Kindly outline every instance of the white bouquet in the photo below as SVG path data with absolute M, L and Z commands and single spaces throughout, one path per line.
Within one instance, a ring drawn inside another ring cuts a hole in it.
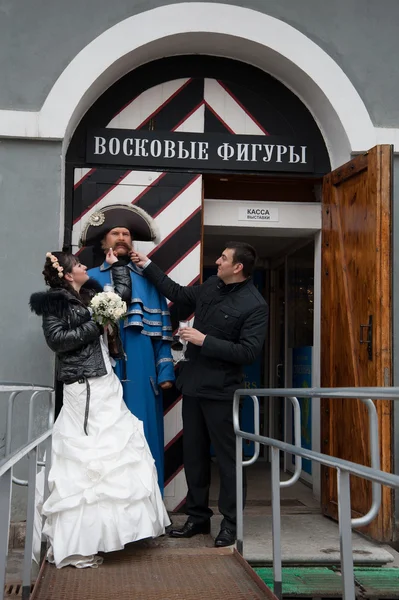
M 99 324 L 104 326 L 116 324 L 127 312 L 127 304 L 121 299 L 119 295 L 114 292 L 108 291 L 110 292 L 101 292 L 95 295 L 91 301 L 89 306 L 92 311 L 92 318 Z

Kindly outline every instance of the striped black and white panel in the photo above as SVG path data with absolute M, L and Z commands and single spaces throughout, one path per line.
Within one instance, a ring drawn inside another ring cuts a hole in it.
M 136 243 L 139 249 L 149 254 L 158 265 L 175 280 L 184 285 L 194 285 L 200 281 L 202 218 L 202 176 L 198 174 L 113 168 L 75 168 L 73 211 L 72 246 L 76 252 L 81 231 L 90 214 L 101 207 L 116 203 L 132 203 L 144 209 L 155 219 L 161 234 L 161 242 L 156 246 L 151 243 Z M 258 104 L 252 102 L 253 94 L 246 95 L 245 89 L 220 80 L 205 78 L 182 78 L 157 85 L 143 92 L 120 108 L 107 125 L 111 128 L 169 131 L 202 132 L 262 135 L 269 135 L 262 123 L 262 115 Z M 165 503 L 169 511 L 178 510 L 184 504 L 187 488 L 184 474 L 182 445 L 183 433 L 181 410 L 182 399 L 177 389 L 164 394 L 165 466 Z M 169 303 L 174 330 L 180 318 L 187 318 L 175 304 Z M 81 261 L 91 266 L 93 258 L 89 249 L 81 249 Z
M 200 280 L 202 220 L 202 175 L 187 173 L 175 173 L 102 168 L 98 169 L 75 169 L 72 244 L 76 251 L 82 227 L 91 213 L 101 207 L 116 203 L 132 203 L 146 210 L 155 220 L 160 230 L 161 240 L 157 246 L 151 243 L 136 243 L 139 249 L 149 254 L 154 261 L 175 280 L 184 285 L 193 285 Z M 121 109 L 109 123 L 108 127 L 117 128 L 199 132 L 204 131 L 204 116 L 203 81 L 186 78 L 158 85 L 144 92 Z M 165 504 L 170 511 L 178 509 L 184 502 L 187 490 L 182 463 L 182 440 L 181 395 L 175 390 L 164 394 L 165 463 Z M 170 308 L 173 328 L 176 329 L 181 314 L 178 307 L 171 303 Z M 92 258 L 90 249 L 81 249 L 81 262 L 90 263 Z

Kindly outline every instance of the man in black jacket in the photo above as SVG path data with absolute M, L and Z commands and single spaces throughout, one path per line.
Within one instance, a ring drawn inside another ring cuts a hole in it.
M 255 287 L 251 278 L 256 259 L 256 252 L 250 245 L 238 242 L 229 242 L 217 262 L 219 272 L 201 285 L 184 287 L 174 282 L 144 255 L 133 251 L 131 257 L 163 295 L 175 302 L 189 305 L 195 313 L 194 327 L 179 330 L 180 337 L 188 342 L 186 356 L 189 360 L 183 363 L 176 385 L 183 392 L 183 442 L 184 464 L 188 488 L 186 507 L 188 518 L 184 526 L 169 532 L 172 537 L 187 538 L 197 534 L 210 532 L 210 518 L 213 514 L 209 506 L 210 468 L 210 443 L 213 445 L 220 472 L 219 510 L 224 517 L 214 546 L 220 547 L 233 544 L 236 538 L 236 489 L 235 466 L 235 439 L 232 417 L 233 392 L 242 385 L 243 377 L 242 366 L 253 363 L 261 351 L 266 336 L 268 321 L 268 309 L 267 304 Z

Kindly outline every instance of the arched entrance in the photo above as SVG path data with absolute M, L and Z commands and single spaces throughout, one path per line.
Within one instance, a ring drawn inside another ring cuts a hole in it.
M 351 152 L 363 152 L 376 143 L 375 131 L 366 107 L 350 80 L 329 55 L 303 34 L 285 22 L 248 8 L 215 3 L 204 5 L 199 2 L 183 3 L 164 6 L 135 15 L 119 23 L 97 37 L 74 58 L 55 83 L 38 115 L 37 129 L 41 137 L 64 139 L 66 151 L 73 132 L 83 116 L 99 95 L 122 76 L 136 67 L 161 57 L 190 53 L 228 56 L 258 67 L 274 76 L 300 97 L 319 125 L 329 150 L 332 167 L 337 166 L 349 158 Z
M 79 135 L 85 127 L 97 126 L 94 109 L 102 106 L 105 115 L 112 95 L 112 85 L 133 68 L 139 67 L 135 73 L 144 72 L 151 65 L 141 66 L 150 60 L 165 56 L 194 53 L 230 56 L 245 62 L 247 71 L 257 66 L 263 71 L 273 75 L 296 93 L 291 95 L 297 102 L 299 111 L 306 115 L 309 128 L 305 133 L 314 131 L 322 152 L 316 157 L 324 157 L 324 167 L 311 173 L 320 177 L 328 171 L 328 157 L 332 167 L 336 167 L 349 159 L 352 152 L 363 151 L 375 144 L 374 129 L 367 112 L 359 96 L 346 76 L 330 57 L 307 38 L 288 25 L 265 15 L 245 9 L 214 4 L 208 6 L 205 12 L 201 3 L 183 4 L 159 8 L 128 19 L 106 32 L 81 52 L 67 68 L 53 88 L 40 113 L 40 125 L 50 137 L 60 137 L 64 139 L 64 153 L 68 152 L 66 163 L 66 173 L 67 183 L 65 203 L 66 227 L 66 243 L 74 245 L 72 223 L 104 194 L 104 199 L 111 188 L 120 191 L 121 163 L 110 162 L 104 176 L 98 180 L 89 170 L 95 163 L 86 163 Z M 181 173 L 178 169 L 162 170 L 162 182 L 155 167 L 149 175 L 148 165 L 139 173 L 145 173 L 146 181 L 141 176 L 132 183 L 136 189 L 135 199 L 142 202 L 150 189 L 153 197 L 151 206 L 173 207 L 175 198 L 185 199 L 184 206 L 188 212 L 176 226 L 166 225 L 164 241 L 173 243 L 173 236 L 186 228 L 190 228 L 190 235 L 185 237 L 187 245 L 183 258 L 188 267 L 183 269 L 179 256 L 170 255 L 170 246 L 163 245 L 172 263 L 162 265 L 166 270 L 171 269 L 176 277 L 184 271 L 181 281 L 186 284 L 193 283 L 199 278 L 199 249 L 201 238 L 200 219 L 201 199 L 198 168 Z M 163 102 L 175 94 L 182 99 L 183 90 L 194 89 L 192 72 L 184 72 L 175 77 L 186 80 L 173 88 L 174 79 L 165 73 L 163 84 L 170 84 L 170 93 L 155 108 L 157 115 Z M 178 454 L 181 426 L 171 409 L 178 408 L 179 397 L 170 400 L 168 413 L 175 424 L 174 434 L 168 443 L 174 457 Z M 358 384 L 363 380 L 358 369 L 354 367 L 355 377 L 343 365 L 342 376 L 334 379 L 334 385 Z M 198 117 L 195 127 L 202 127 L 205 133 L 206 106 L 204 101 L 201 107 L 197 105 L 192 106 L 193 113 L 180 116 L 185 119 Z M 333 231 L 340 226 L 341 239 L 352 239 L 350 230 L 344 230 L 350 219 L 334 221 L 324 215 L 326 226 Z M 152 112 L 128 126 L 136 130 L 143 126 L 147 132 L 155 131 Z M 335 301 L 346 303 L 343 315 L 349 314 L 352 309 L 349 302 L 352 284 L 348 287 L 345 282 L 339 282 L 337 289 L 342 285 L 342 296 Z M 270 132 L 249 109 L 252 132 L 264 136 Z M 224 80 L 219 71 L 215 74 L 201 74 L 202 79 L 216 82 L 219 96 L 225 88 L 219 82 Z M 338 279 L 346 268 L 346 257 L 341 248 L 337 247 L 337 256 L 341 251 L 342 264 L 334 263 L 335 275 Z M 341 198 L 339 194 L 337 182 L 341 181 L 339 173 L 327 183 L 335 185 L 334 201 L 339 214 Z M 357 320 L 349 323 L 340 323 L 344 331 L 351 328 L 349 337 L 352 342 L 356 339 Z M 384 533 L 380 527 L 376 535 L 388 539 L 390 503 L 386 503 L 388 516 L 385 520 Z M 292 146 L 292 165 L 297 161 L 298 151 L 292 142 L 279 152 L 289 155 Z M 118 129 L 116 112 L 100 118 L 104 127 L 111 123 Z M 385 454 L 387 467 L 390 459 L 390 442 L 389 426 L 386 426 Z M 230 134 L 238 132 L 222 117 L 215 121 Z M 326 511 L 333 514 L 328 507 L 334 504 L 334 486 L 329 486 Z M 354 182 L 355 197 L 364 196 L 365 183 Z M 71 168 L 88 169 L 79 174 L 73 173 L 76 195 L 72 191 Z M 369 200 L 382 192 L 371 185 L 366 194 Z M 333 431 L 346 416 L 341 413 L 330 427 L 329 433 Z M 154 82 L 151 88 L 148 81 L 141 89 L 135 89 L 140 94 L 161 84 Z M 387 372 L 383 370 L 372 379 L 371 385 L 381 385 L 381 373 Z M 356 168 L 353 172 L 372 175 L 367 163 L 366 168 Z M 324 385 L 330 384 L 333 378 L 331 370 L 325 373 Z M 384 190 L 389 169 L 386 165 L 379 172 L 385 179 Z M 383 295 L 389 295 L 389 284 L 382 274 L 385 284 Z M 226 93 L 235 101 L 240 95 L 239 90 L 234 93 Z M 88 190 L 78 201 L 79 191 L 84 186 Z M 184 126 L 180 120 L 166 131 Z M 198 99 L 200 103 L 205 100 L 205 82 L 202 93 Z M 348 181 L 351 168 L 343 173 L 343 180 Z M 361 457 L 365 452 L 364 440 L 360 440 Z M 331 332 L 327 327 L 325 331 L 326 343 Z M 361 194 L 356 192 L 358 184 L 364 188 Z M 282 131 L 287 124 L 282 118 L 280 122 Z M 182 156 L 186 156 L 187 146 L 182 146 Z M 354 260 L 359 255 L 358 249 L 354 248 Z M 240 148 L 241 156 L 245 156 L 246 149 Z M 123 117 L 128 116 L 129 110 L 126 106 Z M 131 106 L 133 97 L 125 97 Z M 350 351 L 358 352 L 353 343 Z M 235 105 L 243 104 L 245 113 L 246 104 L 239 101 Z M 353 205 L 349 202 L 348 209 L 353 210 Z M 101 174 L 104 169 L 98 169 L 96 173 Z M 141 149 L 145 142 L 140 138 Z M 364 316 L 360 315 L 359 319 L 362 324 Z M 370 160 L 377 160 L 377 153 Z M 161 251 L 157 256 L 162 262 Z M 248 131 L 239 131 L 248 136 Z M 314 187 L 310 193 L 316 194 Z M 158 168 L 165 169 L 159 163 Z
M 131 202 L 148 211 L 158 223 L 162 239 L 156 247 L 147 247 L 153 259 L 174 279 L 185 285 L 195 284 L 203 275 L 203 198 L 234 198 L 234 189 L 249 187 L 251 191 L 242 189 L 240 198 L 249 200 L 276 199 L 276 193 L 292 202 L 300 197 L 317 208 L 321 178 L 330 170 L 330 163 L 323 137 L 312 116 L 296 96 L 277 80 L 256 68 L 237 61 L 217 57 L 186 56 L 166 58 L 144 65 L 123 77 L 103 94 L 84 116 L 71 141 L 66 158 L 66 226 L 65 245 L 76 251 L 82 227 L 90 214 L 101 206 L 121 202 Z M 176 508 L 185 496 L 181 448 L 181 399 L 177 391 L 165 396 L 165 465 L 166 497 L 170 508 Z M 121 143 L 116 136 L 135 135 L 135 140 L 128 137 L 124 156 L 116 156 L 113 146 Z M 109 154 L 102 145 L 98 154 L 90 142 L 105 139 L 103 135 L 113 135 Z M 90 267 L 96 259 L 87 248 L 81 251 L 82 261 Z M 171 306 L 173 328 L 179 320 L 178 306 Z M 244 222 L 233 235 L 244 235 Z M 218 189 L 221 180 L 224 186 L 222 194 Z

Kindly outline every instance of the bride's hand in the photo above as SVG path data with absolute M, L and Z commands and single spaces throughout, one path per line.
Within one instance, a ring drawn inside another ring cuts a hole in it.
M 112 248 L 109 248 L 108 252 L 107 252 L 105 260 L 106 260 L 107 264 L 112 265 L 116 262 L 118 261 L 118 257 L 114 254 L 114 252 Z

